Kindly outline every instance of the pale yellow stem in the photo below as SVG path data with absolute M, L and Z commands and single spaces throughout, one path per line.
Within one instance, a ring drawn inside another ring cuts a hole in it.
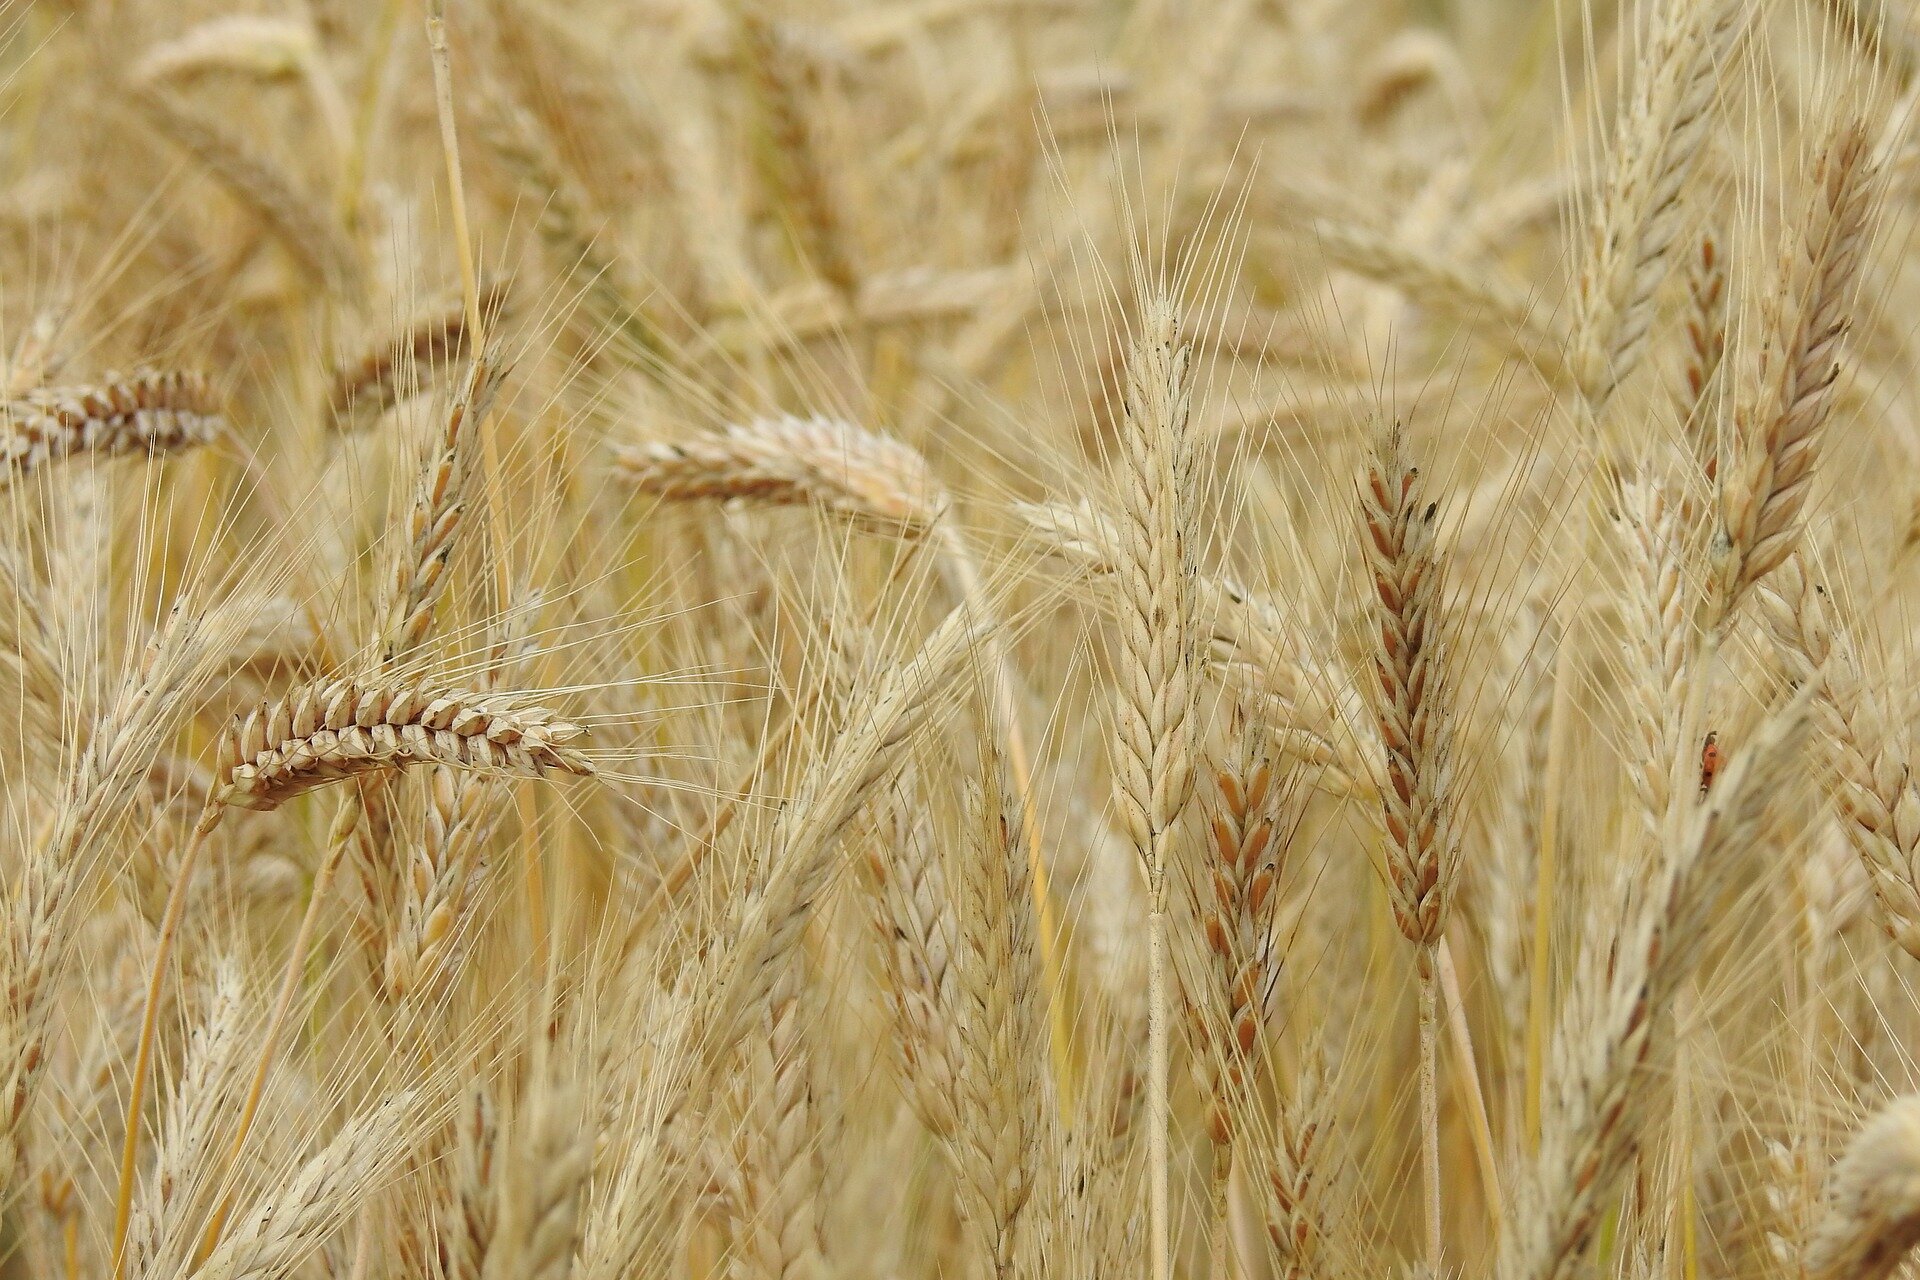
M 124 1273 L 126 1247 L 137 1168 L 145 1088 L 149 1076 L 163 984 L 200 852 L 224 814 L 224 804 L 210 800 L 193 828 L 179 862 L 168 895 L 151 965 L 139 1038 L 130 1081 L 126 1112 L 126 1127 L 117 1192 L 110 1269 L 113 1280 L 120 1280 Z
M 1170 1098 L 1169 1093 L 1170 1064 L 1166 962 L 1167 943 L 1163 877 L 1156 869 L 1151 892 L 1148 939 L 1149 977 L 1149 1086 L 1148 1099 L 1150 1267 L 1153 1280 L 1171 1280 L 1169 1165 Z
M 1057 926 L 1043 848 L 1043 834 L 1032 781 L 1031 759 L 1021 722 L 1013 662 L 998 631 L 989 631 L 985 640 L 997 721 L 1004 736 L 1006 755 L 1022 817 L 1022 834 L 1029 865 L 1031 891 L 1038 929 L 1043 978 L 1048 998 L 1051 1060 L 1063 1112 L 1071 1114 L 1077 1094 L 1070 1032 L 1064 995 Z M 949 514 L 943 513 L 940 524 L 943 553 L 956 589 L 969 608 L 984 616 L 987 602 L 972 555 Z
M 1443 1275 L 1443 1215 L 1441 1186 L 1437 1065 L 1437 974 L 1433 948 L 1421 947 L 1418 957 L 1419 1090 L 1421 1114 L 1425 1253 L 1428 1277 L 1436 1280 Z
M 337 814 L 311 888 L 308 904 L 296 934 L 264 1033 L 260 1052 L 236 1129 L 215 1185 L 224 1183 L 238 1166 L 265 1090 L 279 1040 L 304 971 L 319 916 L 350 838 L 364 813 L 364 802 L 357 793 L 345 798 Z M 217 1246 L 233 1204 L 232 1188 L 226 1189 L 207 1227 L 195 1257 L 196 1267 L 205 1260 Z
M 1554 908 L 1557 832 L 1564 777 L 1572 676 L 1569 659 L 1573 647 L 1570 634 L 1562 639 L 1553 670 L 1555 683 L 1549 721 L 1546 772 L 1542 796 L 1529 1007 L 1526 1028 L 1525 1127 L 1528 1150 L 1538 1151 L 1542 1116 L 1546 1027 L 1551 1016 L 1549 987 L 1551 930 Z
M 1490 1125 L 1460 985 L 1448 940 L 1443 937 L 1436 948 L 1436 963 L 1451 1041 L 1461 1062 L 1455 1076 L 1467 1114 L 1478 1167 L 1494 1235 L 1497 1240 L 1504 1218 L 1504 1210 Z

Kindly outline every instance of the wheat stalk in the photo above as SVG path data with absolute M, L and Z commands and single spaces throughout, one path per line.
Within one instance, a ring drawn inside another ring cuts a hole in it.
M 1203 630 L 1208 661 L 1226 685 L 1253 710 L 1266 730 L 1279 736 L 1291 754 L 1321 770 L 1325 785 L 1367 796 L 1373 771 L 1338 714 L 1317 692 L 1332 686 L 1333 681 L 1304 651 L 1296 629 L 1271 602 L 1230 577 L 1200 572 L 1192 577 L 1197 623 Z M 1020 509 L 1029 529 L 1052 550 L 1102 578 L 1109 585 L 1115 582 L 1123 564 L 1120 522 L 1086 505 L 1023 504 Z
M 551 772 L 591 777 L 595 770 L 586 757 L 567 745 L 585 731 L 542 707 L 516 709 L 506 697 L 491 699 L 425 687 L 338 679 L 302 686 L 236 720 L 222 743 L 214 803 L 264 811 L 325 785 L 423 764 L 535 779 Z
M 831 878 L 833 845 L 872 794 L 894 776 L 913 741 L 953 705 L 953 678 L 979 644 L 979 628 L 959 610 L 947 617 L 909 660 L 887 670 L 856 704 L 861 711 L 811 770 L 767 837 L 767 846 L 781 854 L 762 875 L 745 889 L 726 928 L 727 944 L 711 950 L 699 978 L 707 997 L 702 1052 L 717 1055 L 738 1042 L 748 1020 L 778 984 L 815 902 Z
M 592 1168 L 593 1143 L 581 1130 L 581 1098 L 578 1090 L 570 1085 L 546 1081 L 539 1090 L 524 1118 L 516 1158 L 510 1165 L 502 1188 L 516 1211 L 513 1240 L 493 1243 L 486 1251 L 486 1264 L 479 1274 L 486 1280 L 565 1280 L 571 1274 L 577 1242 L 582 1197 Z
M 948 502 L 920 456 L 907 446 L 836 419 L 783 416 L 737 425 L 716 437 L 626 447 L 616 454 L 617 463 L 638 491 L 674 501 L 742 501 L 776 505 L 818 505 L 840 516 L 893 531 L 924 536 L 940 518 Z
M 780 416 L 733 427 L 717 438 L 625 448 L 616 457 L 637 490 L 668 500 L 739 501 L 778 506 L 817 506 L 853 522 L 904 536 L 934 538 L 941 552 L 943 568 L 959 598 L 986 623 L 993 619 L 975 556 L 950 513 L 952 502 L 922 457 L 908 446 L 838 419 Z M 1023 840 L 1030 858 L 1030 881 L 1040 916 L 1042 958 L 1050 992 L 1062 989 L 1051 894 L 1032 795 L 1032 761 L 1021 720 L 1017 671 L 996 629 L 988 627 L 981 638 L 990 658 L 997 721 L 1004 726 L 1012 778 L 1027 825 Z M 1051 1034 L 1057 1075 L 1069 1092 L 1068 1032 L 1057 1000 Z
M 1193 889 L 1205 945 L 1205 983 L 1193 1009 L 1209 1051 L 1208 1129 L 1214 1148 L 1211 1183 L 1211 1273 L 1218 1278 L 1228 1276 L 1228 1190 L 1236 1158 L 1236 1112 L 1248 1105 L 1264 1055 L 1285 956 L 1285 941 L 1275 934 L 1280 882 L 1295 824 L 1292 778 L 1278 778 L 1265 733 L 1250 724 L 1232 760 L 1214 762 L 1206 859 L 1195 867 Z
M 1296 1076 L 1294 1096 L 1280 1105 L 1272 1139 L 1257 1146 L 1263 1157 L 1267 1173 L 1262 1217 L 1276 1253 L 1276 1274 L 1283 1280 L 1305 1280 L 1325 1273 L 1330 1261 L 1325 1257 L 1334 1229 L 1328 1215 L 1326 1138 L 1331 1119 L 1331 1102 L 1321 1064 L 1314 1060 Z
M 447 1280 L 484 1280 L 498 1224 L 498 1127 L 491 1092 L 483 1083 L 477 1083 L 467 1091 L 456 1126 L 446 1230 L 443 1235 Z
M 1444 939 L 1448 911 L 1458 872 L 1457 802 L 1450 789 L 1454 770 L 1449 675 L 1439 616 L 1444 566 L 1432 541 L 1437 504 L 1426 502 L 1417 469 L 1406 460 L 1401 426 L 1396 423 L 1378 432 L 1360 489 L 1362 536 L 1373 593 L 1375 714 L 1387 774 L 1381 792 L 1389 899 L 1399 931 L 1415 947 L 1419 983 L 1427 1266 L 1436 1277 L 1443 1266 L 1437 1075 L 1438 968 L 1435 952 Z
M 1920 829 L 1906 817 L 1916 799 L 1906 759 L 1886 737 L 1886 711 L 1878 705 L 1833 614 L 1825 587 L 1813 582 L 1798 556 L 1774 571 L 1759 593 L 1760 617 L 1796 684 L 1812 691 L 1815 719 L 1829 752 L 1829 789 L 1845 835 L 1870 877 L 1883 930 L 1910 956 L 1920 960 L 1920 882 L 1916 882 L 1916 850 L 1920 850 Z
M 816 1070 L 805 1030 L 812 1010 L 806 998 L 804 951 L 795 954 L 774 980 L 758 1013 L 759 1025 L 741 1039 L 745 1056 L 740 1079 L 743 1119 L 735 1145 L 736 1170 L 732 1200 L 739 1274 L 746 1280 L 806 1280 L 831 1274 L 819 1203 L 824 1183 L 823 1129 L 816 1089 Z
M 160 1274 L 163 1249 L 170 1255 L 187 1236 L 185 1218 L 200 1188 L 206 1162 L 214 1153 L 220 1119 L 231 1101 L 242 1045 L 243 996 L 240 971 L 231 962 L 217 966 L 212 994 L 203 1021 L 195 1028 L 178 1082 L 166 1112 L 156 1150 L 154 1167 L 135 1209 L 127 1247 L 131 1274 Z
M 415 1094 L 403 1092 L 388 1098 L 349 1121 L 323 1149 L 304 1164 L 278 1192 L 267 1197 L 241 1217 L 235 1230 L 193 1273 L 211 1280 L 277 1280 L 288 1275 L 397 1168 L 407 1153 L 418 1101 Z
M 0 1005 L 0 1069 L 6 1073 L 0 1099 L 0 1169 L 11 1168 L 20 1127 L 46 1067 L 50 1005 L 73 946 L 72 898 L 93 854 L 134 801 L 147 776 L 147 762 L 183 705 L 190 704 L 204 675 L 209 636 L 200 619 L 182 606 L 176 606 L 74 761 L 45 832 L 29 849 L 10 903 L 4 1006 Z M 184 897 L 186 870 L 182 867 L 179 896 Z
M 1692 636 L 1680 512 L 1658 485 L 1645 480 L 1622 483 L 1619 495 L 1619 526 L 1629 575 L 1628 592 L 1634 611 L 1630 640 L 1632 656 L 1630 703 L 1639 742 L 1632 778 L 1649 832 L 1657 833 L 1664 821 L 1673 793 L 1686 668 Z
M 619 338 L 628 356 L 655 363 L 666 348 L 660 330 L 648 316 L 621 260 L 609 250 L 584 195 L 553 153 L 533 116 L 491 85 L 481 126 L 482 139 L 529 193 L 536 206 L 537 230 L 566 277 L 582 279 L 583 299 L 593 318 L 608 334 Z
M 1687 305 L 1684 322 L 1686 341 L 1682 359 L 1679 407 L 1683 415 L 1687 441 L 1705 478 L 1711 483 L 1717 474 L 1718 442 L 1711 436 L 1715 421 L 1708 411 L 1708 397 L 1725 358 L 1729 307 L 1726 257 L 1718 238 L 1711 229 L 1700 236 L 1697 250 L 1689 257 L 1686 281 Z
M 814 269 L 845 299 L 859 294 L 861 274 L 856 265 L 851 236 L 841 213 L 844 203 L 835 192 L 820 131 L 797 82 L 795 59 L 780 27 L 768 16 L 766 0 L 737 0 L 733 7 L 741 53 L 770 135 L 772 168 L 780 176 L 781 201 L 795 210 L 797 226 Z
M 1148 889 L 1150 1261 L 1156 1280 L 1170 1276 L 1169 1125 L 1168 1079 L 1171 1029 L 1168 1023 L 1166 891 L 1175 828 L 1192 790 L 1191 732 L 1196 611 L 1192 588 L 1196 502 L 1188 361 L 1172 302 L 1162 296 L 1149 303 L 1128 362 L 1119 496 L 1121 551 L 1115 585 L 1121 601 L 1115 671 L 1117 701 L 1113 768 L 1123 824 L 1145 871 Z
M 894 1025 L 894 1049 L 906 1095 L 922 1123 L 938 1137 L 949 1138 L 956 1127 L 953 1011 L 958 1008 L 953 969 L 954 949 L 960 930 L 942 862 L 917 789 L 903 782 L 898 796 L 870 843 L 863 865 L 873 890 L 873 915 L 888 979 L 885 994 Z
M 472 343 L 465 304 L 424 315 L 399 334 L 387 335 L 354 358 L 335 367 L 326 403 L 337 427 L 371 419 L 398 403 L 409 391 L 411 381 L 466 359 Z M 508 291 L 496 283 L 483 289 L 479 303 L 483 323 L 491 327 L 504 310 Z

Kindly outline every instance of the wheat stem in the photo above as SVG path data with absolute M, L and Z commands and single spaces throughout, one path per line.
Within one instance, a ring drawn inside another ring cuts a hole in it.
M 1477 1163 L 1494 1231 L 1497 1236 L 1504 1214 L 1504 1207 L 1490 1122 L 1480 1081 L 1476 1055 L 1466 1017 L 1466 1008 L 1449 941 L 1444 936 L 1435 947 L 1435 961 L 1450 1039 L 1460 1059 L 1457 1077 L 1464 1099 Z
M 308 895 L 308 902 L 284 967 L 275 1001 L 261 1036 L 261 1047 L 230 1145 L 222 1164 L 222 1182 L 237 1167 L 257 1114 L 285 1024 L 315 935 L 317 922 L 354 828 L 364 810 L 356 800 L 347 800 L 339 806 Z M 233 1205 L 235 1192 L 229 1189 L 210 1218 L 192 1263 L 202 1265 L 218 1243 Z
M 200 853 L 225 812 L 225 804 L 211 798 L 193 828 L 175 870 L 150 967 L 140 1033 L 128 1086 L 126 1134 L 123 1141 L 110 1254 L 110 1276 L 117 1280 L 123 1275 L 137 1168 L 144 1094 L 151 1067 L 163 983 Z
M 1153 1280 L 1169 1280 L 1172 1274 L 1170 1245 L 1169 1132 L 1171 1117 L 1169 1089 L 1170 1066 L 1167 975 L 1167 925 L 1163 883 L 1156 886 L 1148 920 L 1148 983 L 1149 1053 L 1148 1104 L 1150 1249 Z

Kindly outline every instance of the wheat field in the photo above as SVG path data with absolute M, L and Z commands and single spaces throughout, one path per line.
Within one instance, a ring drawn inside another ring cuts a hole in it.
M 1887 0 L 0 0 L 0 884 L 0 1277 L 115 1280 L 1073 1279 L 1852 1280 L 1920 1274 L 1920 778 L 1920 330 L 1920 13 Z

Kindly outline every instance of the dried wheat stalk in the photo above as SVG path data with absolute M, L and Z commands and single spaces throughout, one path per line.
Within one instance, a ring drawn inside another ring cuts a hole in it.
M 128 1243 L 129 1271 L 135 1275 L 163 1274 L 164 1263 L 183 1264 L 193 1236 L 188 1215 L 204 1190 L 205 1166 L 215 1152 L 219 1127 L 232 1100 L 244 1048 L 243 999 L 240 970 L 228 961 L 216 967 L 214 987 L 204 1019 L 194 1030 L 177 1085 L 168 1103 L 157 1146 L 154 1168 L 136 1205 Z
M 402 1093 L 386 1099 L 348 1122 L 320 1152 L 307 1161 L 280 1189 L 270 1193 L 239 1219 L 236 1229 L 193 1273 L 211 1280 L 271 1280 L 288 1275 L 329 1235 L 339 1228 L 364 1199 L 376 1192 L 406 1157 L 419 1099 L 413 1093 Z
M 1450 680 L 1439 615 L 1444 567 L 1432 541 L 1437 504 L 1427 502 L 1405 453 L 1402 427 L 1397 423 L 1378 432 L 1360 490 L 1363 541 L 1373 593 L 1375 715 L 1386 768 L 1381 800 L 1387 838 L 1384 851 L 1390 902 L 1399 931 L 1415 947 L 1419 982 L 1427 1266 L 1437 1276 L 1443 1267 L 1437 1075 L 1438 947 L 1444 940 L 1448 909 L 1458 876 L 1458 802 L 1450 790 L 1455 767 Z
M 734 1175 L 729 1199 L 735 1237 L 736 1273 L 744 1280 L 821 1280 L 831 1272 L 820 1204 L 824 1182 L 823 1126 L 807 1025 L 815 1012 L 807 998 L 805 952 L 800 950 L 782 967 L 758 1013 L 758 1026 L 741 1038 L 744 1057 L 739 1083 L 741 1121 L 734 1142 Z
M 421 474 L 404 530 L 407 541 L 397 550 L 392 577 L 383 601 L 386 613 L 379 639 L 384 663 L 418 647 L 432 626 L 434 607 L 444 589 L 446 572 L 465 514 L 467 478 L 472 466 L 476 438 L 483 429 L 503 376 L 497 362 L 483 356 L 471 361 L 463 387 L 446 414 L 442 430 Z
M 581 1132 L 582 1097 L 572 1085 L 544 1082 L 523 1117 L 515 1158 L 508 1167 L 500 1193 L 512 1212 L 511 1239 L 494 1242 L 487 1252 L 483 1280 L 565 1280 L 571 1273 L 578 1241 L 581 1203 L 592 1166 L 593 1145 L 589 1134 Z
M 1912 819 L 1919 800 L 1906 759 L 1889 732 L 1887 714 L 1860 671 L 1822 585 L 1813 582 L 1802 559 L 1794 557 L 1773 572 L 1759 594 L 1760 616 L 1795 684 L 1812 689 L 1815 720 L 1828 751 L 1829 789 L 1845 835 L 1870 878 L 1883 929 L 1908 955 L 1920 960 L 1920 881 L 1916 880 L 1916 853 L 1920 851 L 1920 824 Z
M 1689 258 L 1686 281 L 1687 305 L 1684 320 L 1686 343 L 1683 353 L 1679 402 L 1688 442 L 1705 477 L 1711 482 L 1717 469 L 1717 443 L 1711 435 L 1715 420 L 1708 411 L 1708 398 L 1725 357 L 1729 308 L 1727 262 L 1717 236 L 1710 230 L 1701 235 L 1697 249 Z
M 846 518 L 898 532 L 924 536 L 940 518 L 947 501 L 921 457 L 909 447 L 837 419 L 782 416 L 736 426 L 716 437 L 627 447 L 617 453 L 617 462 L 638 491 L 674 501 L 746 501 L 777 505 L 817 505 Z
M 522 107 L 491 85 L 482 122 L 482 138 L 529 194 L 536 208 L 539 235 L 567 277 L 582 280 L 582 298 L 592 319 L 608 334 L 620 341 L 627 356 L 653 362 L 665 348 L 661 334 L 638 300 L 643 292 L 629 283 L 629 274 L 618 256 L 610 251 L 586 199 L 552 151 L 536 120 Z
M 289 178 L 224 127 L 182 106 L 174 96 L 153 84 L 136 83 L 128 91 L 135 106 L 152 126 L 186 151 L 271 231 L 303 269 L 330 290 L 350 293 L 361 287 L 362 273 L 358 256 L 336 227 L 314 214 L 315 200 L 299 190 Z
M 950 1138 L 956 1126 L 954 1012 L 958 1007 L 953 968 L 954 950 L 960 929 L 934 833 L 917 789 L 903 780 L 897 797 L 870 842 L 863 865 L 873 892 L 873 915 L 888 981 L 884 992 L 893 1021 L 893 1044 L 905 1094 L 923 1124 L 937 1137 Z
M 1229 577 L 1197 572 L 1192 578 L 1197 623 L 1202 629 L 1209 661 L 1235 695 L 1257 711 L 1257 719 L 1297 757 L 1319 769 L 1328 786 L 1368 797 L 1374 771 L 1322 691 L 1332 688 L 1335 681 L 1304 653 L 1296 629 L 1271 602 Z M 1051 549 L 1111 583 L 1121 569 L 1121 526 L 1115 519 L 1086 505 L 1024 504 L 1020 509 L 1029 529 Z
M 0 1173 L 12 1167 L 19 1129 L 46 1068 L 51 996 L 56 992 L 73 947 L 72 896 L 110 833 L 133 805 L 147 775 L 148 763 L 185 705 L 191 705 L 206 674 L 208 637 L 198 618 L 183 607 L 176 607 L 71 765 L 47 829 L 31 846 L 10 901 L 4 993 L 0 1011 L 0 1154 Z
M 954 592 L 986 624 L 994 617 L 975 557 L 961 530 L 948 514 L 952 502 L 922 457 L 908 446 L 841 420 L 785 416 L 734 427 L 716 439 L 627 448 L 617 458 L 638 490 L 669 500 L 753 501 L 770 505 L 817 505 L 853 522 L 900 535 L 934 538 L 942 555 L 942 567 Z M 1041 918 L 1041 952 L 1049 991 L 1059 990 L 1061 980 L 1052 903 L 1032 794 L 1032 761 L 1022 723 L 1017 671 L 997 628 L 987 626 L 981 635 L 993 675 L 994 713 L 1004 730 L 1012 778 L 1028 826 L 1023 839 L 1031 860 L 1030 881 Z M 1052 1036 L 1057 1071 L 1064 1079 L 1069 1061 L 1065 1018 L 1055 1003 Z
M 1668 499 L 1666 492 L 1650 480 L 1624 482 L 1619 493 L 1619 527 L 1629 577 L 1628 591 L 1633 610 L 1629 640 L 1631 656 L 1629 701 L 1638 740 L 1632 779 L 1649 832 L 1659 832 L 1675 790 L 1674 773 L 1681 751 L 1678 737 L 1685 692 L 1683 683 L 1692 636 L 1680 511 Z
M 1167 980 L 1167 873 L 1171 863 L 1175 829 L 1191 792 L 1196 612 L 1193 588 L 1197 502 L 1187 348 L 1182 342 L 1172 301 L 1160 296 L 1149 303 L 1128 362 L 1119 492 L 1120 554 L 1115 586 L 1121 601 L 1114 667 L 1117 701 L 1113 768 L 1123 823 L 1147 876 L 1149 918 L 1149 1088 L 1150 1260 L 1156 1280 L 1170 1276 L 1169 1127 L 1168 1079 L 1170 1051 Z
M 779 176 L 781 202 L 792 209 L 812 267 L 845 299 L 859 294 L 861 278 L 850 232 L 842 215 L 844 201 L 837 196 L 819 128 L 799 81 L 797 65 L 786 34 L 767 12 L 766 0 L 738 0 L 734 7 L 740 49 L 770 135 L 773 169 Z
M 453 1167 L 445 1212 L 446 1228 L 440 1233 L 447 1280 L 484 1280 L 498 1226 L 498 1125 L 490 1088 L 478 1081 L 466 1093 L 457 1123 L 451 1162 Z
M 1267 736 L 1256 726 L 1248 726 L 1232 760 L 1214 762 L 1206 858 L 1195 867 L 1194 893 L 1206 950 L 1205 982 L 1192 1003 L 1203 1041 L 1209 1052 L 1208 1129 L 1214 1149 L 1210 1190 L 1212 1275 L 1227 1276 L 1228 1193 L 1239 1137 L 1234 1117 L 1253 1099 L 1278 992 L 1285 945 L 1275 929 L 1280 884 L 1297 816 L 1293 811 L 1291 779 L 1278 778 Z
M 1396 288 L 1415 303 L 1447 317 L 1473 325 L 1535 367 L 1549 382 L 1565 379 L 1564 340 L 1543 322 L 1537 302 L 1488 264 L 1466 264 L 1412 244 L 1358 221 L 1322 216 L 1312 221 L 1316 242 L 1333 261 L 1353 272 Z
M 979 647 L 979 627 L 960 610 L 947 617 L 908 660 L 887 670 L 856 704 L 860 712 L 811 770 L 767 837 L 767 846 L 780 854 L 740 896 L 733 916 L 726 926 L 726 945 L 710 949 L 697 981 L 704 994 L 701 1052 L 716 1056 L 734 1045 L 782 978 L 817 899 L 829 885 L 834 867 L 829 857 L 838 838 L 875 791 L 895 775 L 915 737 L 949 710 L 958 694 L 953 679 Z
M 1312 1059 L 1296 1076 L 1294 1096 L 1280 1104 L 1271 1140 L 1256 1145 L 1266 1171 L 1262 1218 L 1276 1254 L 1278 1280 L 1308 1280 L 1329 1271 L 1328 1247 L 1334 1236 L 1328 1213 L 1326 1131 L 1331 1122 L 1331 1100 L 1322 1064 Z

